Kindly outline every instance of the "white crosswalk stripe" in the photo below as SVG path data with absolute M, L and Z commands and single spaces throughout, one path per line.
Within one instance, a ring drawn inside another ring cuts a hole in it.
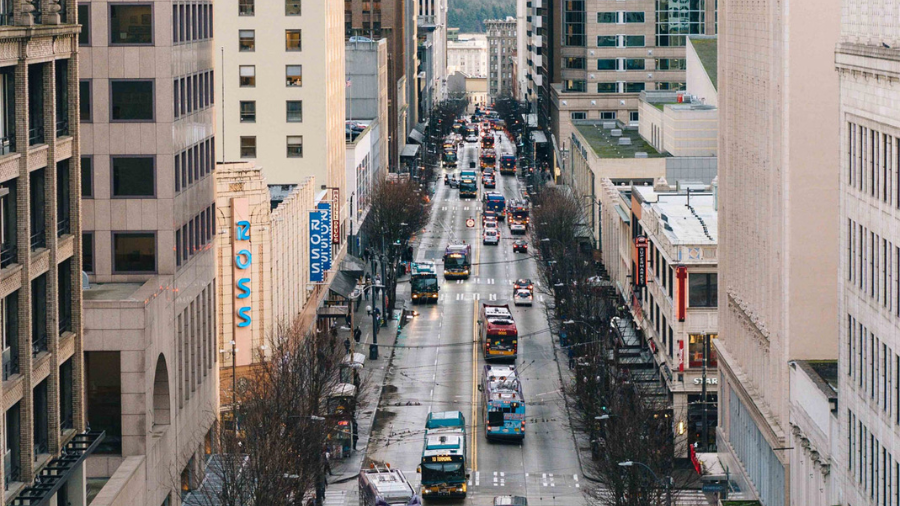
M 489 295 L 489 300 L 493 301 L 497 300 L 497 295 L 493 293 Z
M 474 293 L 473 296 L 474 300 L 480 300 L 480 294 L 478 293 Z
M 487 278 L 487 284 L 494 284 L 494 280 L 493 278 L 489 278 L 488 280 Z

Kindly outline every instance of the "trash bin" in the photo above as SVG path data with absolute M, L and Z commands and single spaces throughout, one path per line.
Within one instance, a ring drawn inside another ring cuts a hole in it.
M 378 358 L 378 346 L 375 344 L 370 344 L 369 357 L 370 360 L 377 360 Z

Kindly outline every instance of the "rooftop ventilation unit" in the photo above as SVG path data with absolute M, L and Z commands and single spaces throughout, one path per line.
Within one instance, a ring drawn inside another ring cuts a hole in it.
M 634 156 L 636 158 L 648 158 L 648 153 L 646 152 L 636 152 Z
M 628 146 L 632 145 L 632 142 L 630 137 L 620 137 L 618 140 L 618 145 L 623 146 Z
M 613 137 L 620 137 L 622 134 L 622 130 L 620 129 L 615 128 L 610 131 L 610 135 Z

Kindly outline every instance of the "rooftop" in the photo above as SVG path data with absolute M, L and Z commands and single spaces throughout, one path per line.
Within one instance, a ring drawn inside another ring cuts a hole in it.
M 668 155 L 659 153 L 656 149 L 643 140 L 636 130 L 623 129 L 617 125 L 617 129 L 621 130 L 622 136 L 612 136 L 612 129 L 605 129 L 603 121 L 583 121 L 575 120 L 574 125 L 600 158 L 635 158 L 635 154 L 641 152 L 646 153 L 647 158 L 656 158 L 667 157 Z M 619 145 L 619 139 L 630 138 L 630 145 Z
M 690 40 L 699 58 L 713 85 L 717 90 L 717 37 L 701 36 L 691 36 Z
M 838 388 L 838 368 L 836 360 L 799 360 L 795 362 L 807 372 L 808 376 L 814 381 L 822 392 L 829 398 L 836 397 Z
M 83 289 L 83 298 L 88 301 L 92 300 L 99 301 L 138 301 L 139 299 L 134 297 L 135 293 L 145 284 L 138 282 L 115 282 L 111 283 L 91 283 L 89 288 Z
M 635 186 L 634 191 L 639 193 L 642 199 L 650 208 L 653 213 L 664 223 L 663 232 L 673 244 L 693 245 L 704 244 L 708 245 L 717 243 L 718 236 L 717 213 L 713 194 L 708 192 L 691 192 L 688 206 L 688 194 L 683 192 L 656 192 L 653 187 L 645 186 Z

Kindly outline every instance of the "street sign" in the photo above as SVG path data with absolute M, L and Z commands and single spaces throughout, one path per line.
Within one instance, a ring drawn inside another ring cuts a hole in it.
M 472 218 L 468 218 L 466 221 L 466 226 L 469 228 L 473 228 L 475 225 L 475 220 Z

